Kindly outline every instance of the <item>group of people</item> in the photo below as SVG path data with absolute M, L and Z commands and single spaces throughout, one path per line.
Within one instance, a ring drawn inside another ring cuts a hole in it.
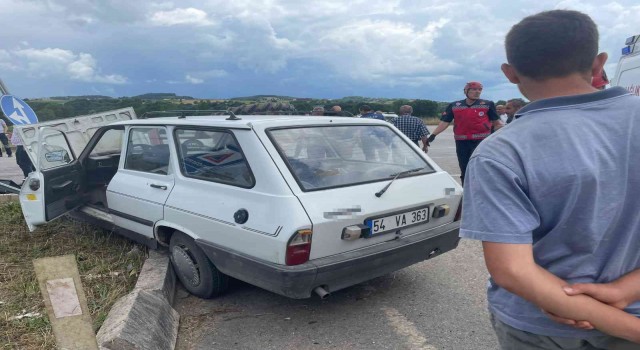
M 465 99 L 451 103 L 442 114 L 440 123 L 431 134 L 421 118 L 413 116 L 413 108 L 409 105 L 404 105 L 399 108 L 399 116 L 390 122 L 419 147 L 421 140 L 423 152 L 428 152 L 428 148 L 431 142 L 455 120 L 454 136 L 456 144 L 456 152 L 461 172 L 460 178 L 463 184 L 467 165 L 473 152 L 480 142 L 493 132 L 510 123 L 516 118 L 516 112 L 527 104 L 522 98 L 515 98 L 507 101 L 506 105 L 495 105 L 492 101 L 479 99 L 484 86 L 479 82 L 472 81 L 466 84 L 463 90 Z M 368 105 L 362 105 L 359 109 L 362 118 L 385 120 L 382 113 L 374 110 Z M 318 106 L 313 109 L 310 115 L 317 116 L 335 115 L 343 116 L 341 106 L 333 106 L 328 114 L 323 107 Z

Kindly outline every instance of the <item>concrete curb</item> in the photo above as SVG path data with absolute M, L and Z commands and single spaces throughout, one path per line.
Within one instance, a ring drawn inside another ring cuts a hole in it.
M 16 194 L 0 194 L 0 203 L 17 202 L 19 201 L 19 196 Z
M 179 315 L 172 307 L 175 294 L 176 277 L 170 262 L 168 252 L 149 250 L 149 256 L 143 266 L 134 289 L 131 293 L 119 299 L 112 308 L 97 335 L 98 344 L 101 350 L 113 350 L 175 349 L 179 322 Z

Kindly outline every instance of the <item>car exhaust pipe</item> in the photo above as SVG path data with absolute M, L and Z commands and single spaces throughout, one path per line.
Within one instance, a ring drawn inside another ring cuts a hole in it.
M 323 286 L 318 286 L 313 290 L 322 300 L 327 299 L 330 295 L 331 294 L 322 287 Z

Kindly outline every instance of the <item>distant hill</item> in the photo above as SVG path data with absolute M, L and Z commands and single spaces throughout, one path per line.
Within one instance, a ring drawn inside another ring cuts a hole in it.
M 49 98 L 49 99 L 54 100 L 64 100 L 83 99 L 93 100 L 108 99 L 113 99 L 113 98 L 109 96 L 97 95 L 82 95 L 80 96 L 54 96 Z
M 229 100 L 253 100 L 251 101 L 260 100 L 272 99 L 281 100 L 295 100 L 299 98 L 289 96 L 269 95 L 253 95 L 255 96 L 237 97 L 232 98 Z
M 131 98 L 136 99 L 153 100 L 172 99 L 190 99 L 190 100 L 194 99 L 193 97 L 189 96 L 178 96 L 174 93 L 147 93 L 145 94 L 139 95 L 131 97 Z

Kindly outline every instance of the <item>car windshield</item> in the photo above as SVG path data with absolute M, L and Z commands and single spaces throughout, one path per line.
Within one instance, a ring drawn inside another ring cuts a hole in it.
M 272 129 L 268 132 L 272 141 L 289 167 L 296 180 L 304 191 L 315 190 L 386 180 L 401 172 L 414 169 L 421 169 L 408 176 L 434 172 L 434 170 L 418 152 L 388 126 L 366 125 L 347 125 L 345 126 L 321 126 Z

